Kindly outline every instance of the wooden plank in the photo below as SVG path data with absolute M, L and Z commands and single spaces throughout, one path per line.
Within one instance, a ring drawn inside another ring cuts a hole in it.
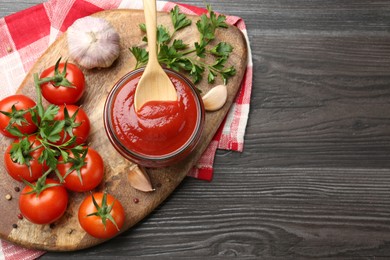
M 229 42 L 235 48 L 230 57 L 229 63 L 234 64 L 237 69 L 237 75 L 228 82 L 228 100 L 225 106 L 219 111 L 206 114 L 205 128 L 197 149 L 187 158 L 181 162 L 167 168 L 153 169 L 148 169 L 149 174 L 156 191 L 152 193 L 139 192 L 130 186 L 127 180 L 127 172 L 132 163 L 122 158 L 119 154 L 110 144 L 103 126 L 103 109 L 106 97 L 113 85 L 135 65 L 135 60 L 127 48 L 137 45 L 145 45 L 142 41 L 142 34 L 137 25 L 143 21 L 143 11 L 129 10 L 115 10 L 101 12 L 94 15 L 107 19 L 117 30 L 121 37 L 121 56 L 110 69 L 98 69 L 85 71 L 87 86 L 87 91 L 80 102 L 89 116 L 92 127 L 89 142 L 103 157 L 105 164 L 105 176 L 104 183 L 99 186 L 99 190 L 106 189 L 121 201 L 126 210 L 127 218 L 122 232 L 128 229 L 140 221 L 162 202 L 176 187 L 183 179 L 207 146 L 226 114 L 239 88 L 247 63 L 247 49 L 245 40 L 239 29 L 230 26 L 227 30 L 220 30 L 217 34 L 217 40 Z M 1 194 L 13 193 L 14 199 L 10 201 L 0 201 L 0 207 L 9 209 L 0 222 L 0 237 L 27 247 L 59 251 L 76 250 L 102 243 L 104 240 L 95 239 L 85 233 L 79 226 L 76 213 L 79 205 L 85 194 L 75 193 L 70 193 L 70 202 L 66 214 L 53 226 L 45 225 L 41 226 L 32 224 L 25 220 L 17 220 L 18 209 L 17 204 L 18 193 L 12 192 L 14 186 L 21 186 L 6 175 L 5 169 L 1 166 L 0 185 Z M 66 38 L 65 33 L 48 49 L 36 63 L 24 80 L 18 92 L 35 98 L 32 74 L 38 72 L 54 63 L 60 56 L 67 57 L 68 53 Z M 177 33 L 177 37 L 183 38 L 184 42 L 191 43 L 198 40 L 198 35 L 195 22 L 191 26 Z M 172 31 L 169 14 L 161 12 L 158 16 L 158 23 L 168 27 Z M 11 140 L 1 136 L 0 141 L 2 154 Z M 204 80 L 198 86 L 204 94 L 212 87 Z M 18 225 L 18 229 L 12 229 L 13 222 Z M 134 203 L 133 198 L 138 198 L 140 202 Z M 197 17 L 190 17 L 193 21 L 197 20 Z M 221 84 L 220 80 L 214 84 Z M 0 165 L 4 164 L 0 158 Z

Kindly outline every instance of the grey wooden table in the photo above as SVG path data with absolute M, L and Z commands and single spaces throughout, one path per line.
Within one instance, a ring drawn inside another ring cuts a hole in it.
M 216 160 L 214 180 L 210 183 L 187 178 L 165 203 L 134 228 L 107 243 L 83 251 L 66 253 L 48 253 L 41 259 L 123 259 L 136 256 L 163 258 L 203 258 L 235 256 L 242 258 L 306 258 L 319 257 L 360 258 L 390 257 L 390 1 L 272 0 L 208 0 L 214 9 L 223 13 L 240 16 L 246 21 L 253 54 L 254 68 L 254 84 L 244 153 L 218 151 Z M 21 1 L 1 0 L 0 17 L 42 2 L 41 0 L 27 0 Z M 204 0 L 181 1 L 203 7 Z

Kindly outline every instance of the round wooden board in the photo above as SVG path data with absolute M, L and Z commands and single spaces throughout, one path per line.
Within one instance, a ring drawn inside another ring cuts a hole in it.
M 120 200 L 126 210 L 126 222 L 121 232 L 126 231 L 146 216 L 170 195 L 197 161 L 210 142 L 229 109 L 240 86 L 245 70 L 247 62 L 247 46 L 243 35 L 237 28 L 230 26 L 226 29 L 219 29 L 217 35 L 217 41 L 226 41 L 235 47 L 228 62 L 236 67 L 237 73 L 228 83 L 228 100 L 224 107 L 218 111 L 206 114 L 205 128 L 198 146 L 194 152 L 183 161 L 170 167 L 155 169 L 146 169 L 156 190 L 150 193 L 140 192 L 131 187 L 127 180 L 127 175 L 133 163 L 122 158 L 109 142 L 103 126 L 103 108 L 107 95 L 117 80 L 135 67 L 135 59 L 127 48 L 134 46 L 145 46 L 141 39 L 144 36 L 137 25 L 144 22 L 143 11 L 133 10 L 111 10 L 97 13 L 93 16 L 105 18 L 116 28 L 121 38 L 121 55 L 111 68 L 103 69 L 84 70 L 87 84 L 87 90 L 80 102 L 90 118 L 92 127 L 88 143 L 100 153 L 104 160 L 105 166 L 105 177 L 103 183 L 95 190 L 101 190 L 105 189 Z M 0 223 L 0 238 L 31 248 L 53 251 L 66 251 L 77 250 L 93 246 L 106 241 L 101 239 L 95 239 L 84 232 L 78 223 L 77 216 L 78 206 L 87 194 L 70 192 L 70 200 L 68 208 L 64 216 L 52 225 L 35 225 L 24 219 L 19 221 L 18 199 L 20 192 L 15 192 L 14 187 L 23 188 L 23 184 L 15 181 L 9 177 L 3 165 L 3 156 L 0 156 L 0 190 L 1 194 L 0 207 L 4 209 Z M 36 99 L 32 75 L 55 63 L 59 57 L 68 58 L 68 50 L 65 32 L 48 49 L 37 61 L 20 86 L 18 92 Z M 198 40 L 199 35 L 194 23 L 200 18 L 188 16 L 194 21 L 190 27 L 178 32 L 176 36 L 191 44 Z M 172 31 L 169 13 L 159 13 L 157 21 Z M 0 143 L 1 155 L 13 140 L 0 136 Z M 198 86 L 205 94 L 212 86 L 203 80 Z M 4 199 L 6 194 L 13 195 L 11 200 Z M 139 203 L 134 203 L 133 198 L 139 199 Z M 218 80 L 214 85 L 222 83 Z M 17 228 L 13 228 L 13 224 L 17 224 Z

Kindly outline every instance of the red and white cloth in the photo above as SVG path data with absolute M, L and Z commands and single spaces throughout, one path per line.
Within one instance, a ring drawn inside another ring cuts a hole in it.
M 25 76 L 36 61 L 49 46 L 77 19 L 103 10 L 124 8 L 133 9 L 143 9 L 143 0 L 50 0 L 43 3 L 0 19 L 0 99 L 15 93 Z M 252 61 L 245 23 L 241 18 L 234 16 L 227 16 L 227 23 L 238 27 L 243 33 L 247 40 L 249 57 L 246 72 L 238 95 L 223 123 L 198 163 L 188 175 L 199 179 L 211 181 L 213 174 L 213 165 L 216 149 L 223 149 L 237 151 L 243 151 L 244 137 L 249 112 L 250 98 L 252 86 Z M 29 250 L 0 240 L 0 259 L 12 260 L 35 259 L 44 253 L 43 251 Z M 169 12 L 175 5 L 179 5 L 182 12 L 187 14 L 200 15 L 206 12 L 205 9 L 180 3 L 175 3 L 163 1 L 157 1 L 157 10 Z

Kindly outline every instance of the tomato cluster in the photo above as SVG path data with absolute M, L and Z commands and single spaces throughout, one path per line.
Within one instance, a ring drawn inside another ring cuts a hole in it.
M 37 94 L 37 102 L 24 95 L 13 95 L 0 100 L 0 133 L 8 137 L 15 138 L 6 150 L 4 157 L 4 164 L 9 176 L 18 181 L 26 184 L 19 198 L 19 208 L 24 217 L 35 224 L 48 224 L 60 219 L 67 209 L 69 192 L 84 192 L 93 190 L 102 182 L 104 175 L 104 161 L 98 152 L 86 144 L 90 129 L 90 121 L 85 111 L 76 104 L 83 95 L 85 88 L 85 78 L 83 73 L 74 63 L 61 63 L 59 59 L 55 65 L 44 70 L 40 76 L 34 73 L 34 83 Z M 111 194 L 96 192 L 85 198 L 79 208 L 79 221 L 82 228 L 91 235 L 100 238 L 109 238 L 118 233 L 124 222 L 125 215 L 122 205 Z M 50 103 L 44 108 L 42 101 L 42 96 Z

